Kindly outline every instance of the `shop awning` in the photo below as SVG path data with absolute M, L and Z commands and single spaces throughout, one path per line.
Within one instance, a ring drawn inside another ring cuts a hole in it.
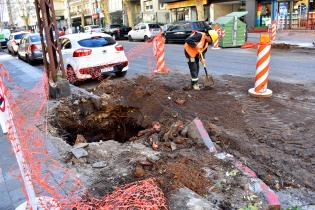
M 195 1 L 196 0 L 189 0 L 179 1 L 175 0 L 177 1 L 172 0 L 174 1 L 168 0 L 163 0 L 161 1 L 165 1 L 161 3 L 167 3 L 166 8 L 166 9 L 170 10 L 171 9 L 182 8 L 196 6 Z M 207 4 L 207 0 L 203 0 L 203 5 Z

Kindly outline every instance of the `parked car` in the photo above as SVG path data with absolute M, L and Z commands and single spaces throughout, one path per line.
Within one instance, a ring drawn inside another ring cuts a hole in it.
M 7 48 L 7 43 L 9 39 L 10 34 L 10 30 L 8 29 L 0 29 L 0 47 L 3 49 Z
M 109 35 L 102 33 L 81 33 L 79 34 L 71 34 L 60 37 L 63 59 L 64 64 L 66 71 L 66 76 L 70 83 L 74 84 L 79 81 L 99 77 L 103 74 L 113 73 L 120 77 L 126 75 L 128 68 L 128 61 L 126 56 L 124 50 L 123 46 L 119 44 Z
M 110 25 L 106 25 L 105 28 L 105 33 L 106 33 L 112 36 L 114 40 L 123 39 L 127 39 L 129 31 L 131 31 L 132 27 L 122 26 L 118 24 L 112 24 Z
M 158 34 L 158 33 L 162 32 L 162 27 L 161 29 L 160 25 L 152 23 L 140 23 L 134 27 L 130 32 L 129 30 L 128 37 L 129 41 L 138 40 L 143 40 L 145 41 L 152 38 Z
M 18 58 L 24 60 L 30 64 L 32 65 L 36 61 L 41 61 L 43 60 L 43 56 L 41 43 L 40 34 L 38 33 L 30 33 L 32 34 L 27 34 L 21 39 L 18 50 Z
M 193 31 L 198 31 L 205 32 L 211 29 L 211 27 L 204 21 L 192 21 L 194 22 L 186 21 L 182 21 L 174 24 L 174 26 L 172 26 L 164 33 L 166 42 L 172 41 L 175 42 L 183 42 L 190 36 Z
M 103 31 L 105 30 L 98 25 L 89 25 L 84 27 L 84 32 L 86 33 L 90 33 L 94 32 L 99 33 L 105 32 Z
M 9 40 L 7 44 L 8 52 L 13 54 L 16 55 L 18 51 L 18 46 L 19 48 L 20 41 L 23 37 L 25 35 L 30 33 L 28 32 L 19 32 L 15 33 L 12 33 L 9 38 Z

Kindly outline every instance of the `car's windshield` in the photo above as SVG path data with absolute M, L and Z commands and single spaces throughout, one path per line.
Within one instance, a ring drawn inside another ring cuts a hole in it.
M 22 39 L 23 37 L 26 33 L 22 33 L 24 34 L 16 34 L 14 37 L 14 39 Z
M 121 26 L 119 25 L 115 24 L 117 25 L 110 25 L 110 28 L 119 28 Z
M 40 40 L 40 35 L 34 35 L 30 36 L 31 43 L 32 42 L 39 42 Z
M 205 22 L 192 22 L 192 29 L 195 30 L 204 30 L 206 27 L 207 26 L 203 23 Z
M 159 28 L 161 27 L 157 24 L 149 24 L 149 27 L 150 29 L 155 28 Z
M 110 37 L 94 37 L 86 39 L 85 39 L 78 41 L 79 45 L 83 47 L 87 47 L 92 48 L 102 47 L 112 45 L 116 43 L 116 41 Z
M 92 29 L 99 28 L 99 26 L 95 25 L 90 26 Z

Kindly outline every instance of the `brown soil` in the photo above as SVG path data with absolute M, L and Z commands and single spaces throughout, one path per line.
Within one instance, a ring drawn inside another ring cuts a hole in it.
M 168 129 L 174 121 L 179 120 L 186 122 L 198 117 L 205 122 L 213 123 L 221 129 L 220 135 L 212 136 L 213 140 L 225 150 L 235 155 L 240 159 L 244 161 L 265 181 L 275 189 L 279 189 L 288 186 L 305 186 L 315 190 L 315 170 L 314 166 L 315 160 L 315 144 L 314 140 L 315 134 L 314 130 L 315 126 L 315 99 L 312 92 L 302 85 L 295 85 L 276 82 L 271 82 L 270 87 L 275 93 L 271 99 L 260 99 L 249 97 L 246 92 L 254 85 L 251 79 L 227 76 L 217 81 L 216 87 L 211 90 L 203 90 L 199 92 L 191 91 L 185 91 L 181 89 L 188 84 L 189 78 L 181 75 L 168 75 L 166 81 L 163 76 L 152 79 L 140 77 L 133 81 L 124 80 L 117 83 L 111 81 L 101 84 L 92 91 L 97 94 L 109 93 L 120 99 L 123 105 L 138 108 L 144 117 L 141 126 L 147 127 L 154 121 L 158 121 Z M 187 100 L 182 106 L 175 102 L 179 99 Z M 213 134 L 213 130 L 208 128 L 209 133 Z
M 176 121 L 181 120 L 185 125 L 198 116 L 204 123 L 212 138 L 221 149 L 231 153 L 255 171 L 260 178 L 273 188 L 278 190 L 284 187 L 297 187 L 304 186 L 315 191 L 315 140 L 315 116 L 315 99 L 312 91 L 307 89 L 304 85 L 295 85 L 276 82 L 271 82 L 270 87 L 275 93 L 271 99 L 259 99 L 248 96 L 247 91 L 254 85 L 252 79 L 228 76 L 217 79 L 215 88 L 210 90 L 192 91 L 184 91 L 183 89 L 189 82 L 189 78 L 185 76 L 172 74 L 151 79 L 141 76 L 134 80 L 122 80 L 118 81 L 106 80 L 90 91 L 112 102 L 103 104 L 99 111 L 86 114 L 86 107 L 79 105 L 73 101 L 63 101 L 57 109 L 56 115 L 51 122 L 61 131 L 66 129 L 65 133 L 59 133 L 67 138 L 68 142 L 73 144 L 77 134 L 81 134 L 89 141 L 95 141 L 112 139 L 122 142 L 126 142 L 139 131 L 151 127 L 153 122 L 158 121 L 161 125 L 161 130 L 157 135 L 160 142 L 157 150 L 165 152 L 166 156 L 161 160 L 145 166 L 138 170 L 138 175 L 133 180 L 142 179 L 146 177 L 157 177 L 166 193 L 179 187 L 185 186 L 202 195 L 210 188 L 215 182 L 205 177 L 203 166 L 214 167 L 217 162 L 207 155 L 207 150 L 197 147 L 192 141 L 177 145 L 179 150 L 172 152 L 167 141 L 162 140 L 164 135 Z M 196 153 L 182 156 L 188 149 Z M 131 138 L 135 141 L 147 141 L 140 136 L 139 138 Z M 229 185 L 237 185 L 236 180 Z M 313 90 L 315 86 L 309 85 Z

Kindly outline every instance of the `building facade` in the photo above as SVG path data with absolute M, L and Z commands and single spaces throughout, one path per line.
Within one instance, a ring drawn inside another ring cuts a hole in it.
M 170 22 L 185 21 L 190 20 L 194 21 L 199 20 L 203 20 L 207 21 L 212 22 L 218 18 L 218 17 L 223 16 L 235 11 L 242 11 L 246 10 L 246 0 L 180 0 L 161 0 L 159 1 L 166 4 L 166 9 L 170 11 Z
M 256 3 L 256 27 L 264 27 L 268 25 L 274 19 L 278 20 L 279 27 L 282 29 L 315 29 L 315 1 L 313 0 L 257 0 Z
M 160 0 L 141 0 L 141 5 L 142 21 L 145 22 L 150 22 L 166 24 L 171 22 L 170 19 L 170 11 L 166 9 L 166 3 L 161 3 Z

